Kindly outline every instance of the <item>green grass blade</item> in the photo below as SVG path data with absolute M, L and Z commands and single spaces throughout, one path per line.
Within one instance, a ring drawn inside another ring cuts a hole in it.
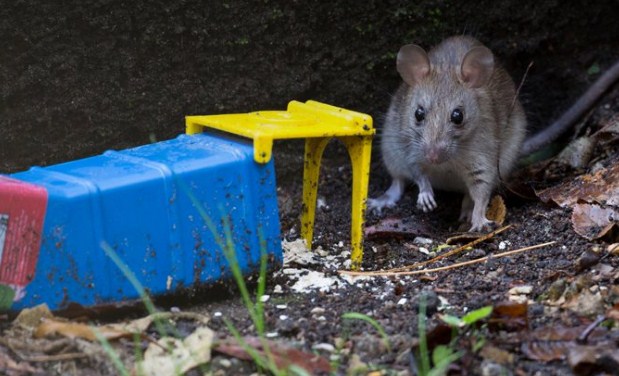
M 99 331 L 95 326 L 90 326 L 97 339 L 101 344 L 104 350 L 114 365 L 121 376 L 130 376 L 129 371 L 125 367 L 121 360 L 119 355 L 113 348 L 109 342 Z
M 422 376 L 427 376 L 430 371 L 430 356 L 428 348 L 427 339 L 426 314 L 426 299 L 425 295 L 421 294 L 419 305 L 418 323 L 419 343 L 419 374 Z
M 380 324 L 374 319 L 367 315 L 361 313 L 355 312 L 348 312 L 340 316 L 344 319 L 350 319 L 365 321 L 371 325 L 377 330 L 381 337 L 385 345 L 389 351 L 391 351 L 391 347 L 388 335 L 386 333 Z

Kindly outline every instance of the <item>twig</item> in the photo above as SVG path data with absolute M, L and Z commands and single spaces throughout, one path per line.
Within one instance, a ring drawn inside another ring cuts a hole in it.
M 602 322 L 606 320 L 606 319 L 605 315 L 599 315 L 594 322 L 591 323 L 578 337 L 576 341 L 580 344 L 586 344 L 587 340 L 590 335 Z
M 52 355 L 44 355 L 27 357 L 23 357 L 23 360 L 27 362 L 43 362 L 62 361 L 78 359 L 85 358 L 89 356 L 84 353 L 79 352 L 75 353 L 68 353 Z
M 474 264 L 484 262 L 490 259 L 505 257 L 550 245 L 557 243 L 554 241 L 550 242 L 544 243 L 501 253 L 476 259 L 458 263 L 443 267 L 429 269 L 410 271 L 392 272 L 394 271 L 371 271 L 365 272 L 343 271 L 337 271 L 341 274 L 355 276 L 402 276 L 423 274 L 437 272 Z
M 409 265 L 397 268 L 386 270 L 392 272 L 406 271 L 412 269 L 432 263 L 461 252 L 482 242 L 487 240 L 504 231 L 510 228 L 512 225 L 507 225 L 492 232 L 482 236 L 464 245 L 428 260 L 423 261 L 419 262 Z

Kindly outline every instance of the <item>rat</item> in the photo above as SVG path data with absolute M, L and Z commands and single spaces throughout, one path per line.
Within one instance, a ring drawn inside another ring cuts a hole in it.
M 457 36 L 446 39 L 427 53 L 419 46 L 411 44 L 402 47 L 397 54 L 397 70 L 404 81 L 393 97 L 386 115 L 381 140 L 381 150 L 384 164 L 392 178 L 392 183 L 385 193 L 377 198 L 368 200 L 368 208 L 379 212 L 386 207 L 393 207 L 401 197 L 407 182 L 412 181 L 419 187 L 417 206 L 426 213 L 437 208 L 433 188 L 464 193 L 459 220 L 471 223 L 470 232 L 492 229 L 496 225 L 485 216 L 491 195 L 500 181 L 506 178 L 516 162 L 525 136 L 526 116 L 517 95 L 515 84 L 509 75 L 496 61 L 492 52 L 476 39 L 466 36 Z

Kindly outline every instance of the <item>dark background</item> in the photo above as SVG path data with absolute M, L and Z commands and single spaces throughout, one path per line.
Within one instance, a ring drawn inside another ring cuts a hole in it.
M 122 148 L 170 138 L 184 131 L 184 115 L 222 113 L 284 108 L 289 100 L 314 99 L 371 114 L 378 124 L 399 81 L 394 60 L 400 45 L 415 42 L 427 48 L 452 34 L 471 33 L 493 50 L 518 83 L 530 62 L 534 62 L 521 94 L 532 128 L 543 127 L 569 106 L 598 75 L 596 67 L 603 71 L 619 56 L 619 4 L 615 1 L 474 1 L 349 1 L 327 2 L 305 1 L 238 1 L 218 2 L 182 1 L 59 1 L 43 3 L 31 0 L 5 3 L 0 8 L 0 173 L 21 170 L 34 164 L 45 165 L 99 153 L 108 148 Z

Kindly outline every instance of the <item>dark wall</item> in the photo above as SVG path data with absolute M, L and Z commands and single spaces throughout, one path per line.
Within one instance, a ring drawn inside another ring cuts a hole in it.
M 595 63 L 603 70 L 619 55 L 618 9 L 616 0 L 587 3 L 583 1 L 562 2 L 478 1 L 474 4 L 458 1 L 256 1 L 201 2 L 197 1 L 121 1 L 117 0 L 36 2 L 37 1 L 6 2 L 0 9 L 0 173 L 22 169 L 34 164 L 48 164 L 95 154 L 109 148 L 120 148 L 170 138 L 183 131 L 183 115 L 284 108 L 288 100 L 311 98 L 369 113 L 379 118 L 399 80 L 394 68 L 394 57 L 401 44 L 415 42 L 427 47 L 452 34 L 466 33 L 475 35 L 495 52 L 518 81 L 530 61 L 535 61 L 522 93 L 532 124 L 541 126 L 558 114 L 597 76 L 586 72 Z

